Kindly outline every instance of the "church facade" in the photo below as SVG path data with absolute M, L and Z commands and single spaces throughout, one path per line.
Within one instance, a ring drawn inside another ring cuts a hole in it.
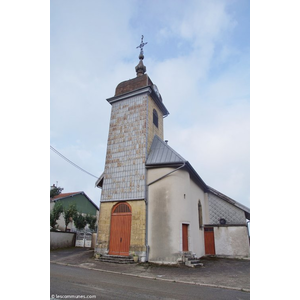
M 143 64 L 143 52 L 141 46 L 140 60 L 136 68 L 137 76 L 133 79 L 122 82 L 116 87 L 115 95 L 107 100 L 112 105 L 104 172 L 96 182 L 96 186 L 102 188 L 98 228 L 97 243 L 95 251 L 101 255 L 126 256 L 134 254 L 138 255 L 141 261 L 148 261 L 164 263 L 177 263 L 181 258 L 183 253 L 189 252 L 193 253 L 198 257 L 205 255 L 222 255 L 234 257 L 250 257 L 247 222 L 250 218 L 250 210 L 244 206 L 206 185 L 187 160 L 182 157 L 164 141 L 163 130 L 163 120 L 169 113 L 163 102 L 157 87 L 145 73 L 146 68 Z

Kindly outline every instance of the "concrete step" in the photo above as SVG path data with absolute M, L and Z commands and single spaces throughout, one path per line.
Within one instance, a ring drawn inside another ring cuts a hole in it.
M 193 259 L 195 260 L 186 261 L 185 264 L 186 266 L 191 267 L 202 267 L 203 265 L 204 264 L 200 262 L 200 260 Z
M 203 263 L 200 262 L 199 258 L 197 258 L 195 253 L 189 252 L 185 252 L 182 257 L 182 261 L 186 266 L 191 267 L 199 267 L 203 266 Z
M 98 259 L 94 259 L 104 262 L 114 263 L 123 264 L 130 264 L 134 263 L 134 259 L 130 256 L 122 256 L 106 255 L 102 255 Z
M 187 261 L 191 264 L 195 264 L 200 262 L 200 260 L 198 259 L 195 259 Z

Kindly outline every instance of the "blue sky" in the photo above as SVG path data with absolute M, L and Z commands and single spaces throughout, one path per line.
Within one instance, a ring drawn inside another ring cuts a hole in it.
M 250 18 L 249 1 L 202 1 L 196 0 L 176 1 L 67 1 L 50 0 L 50 144 L 63 155 L 90 173 L 100 177 L 104 167 L 111 107 L 105 99 L 113 96 L 117 85 L 121 82 L 135 77 L 135 67 L 138 61 L 140 37 L 144 34 L 144 42 L 149 42 L 144 48 L 144 63 L 151 80 L 158 86 L 164 102 L 170 114 L 164 121 L 164 137 L 169 140 L 169 145 L 190 162 L 198 173 L 207 184 L 248 207 L 250 206 Z M 99 206 L 101 190 L 94 187 L 96 179 L 78 170 L 51 151 L 50 156 L 50 185 L 55 183 L 64 188 L 64 192 L 83 191 Z

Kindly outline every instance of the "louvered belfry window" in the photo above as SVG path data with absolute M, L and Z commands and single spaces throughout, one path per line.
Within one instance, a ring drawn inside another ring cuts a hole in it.
M 156 110 L 154 108 L 153 111 L 153 121 L 154 125 L 158 128 L 158 115 Z

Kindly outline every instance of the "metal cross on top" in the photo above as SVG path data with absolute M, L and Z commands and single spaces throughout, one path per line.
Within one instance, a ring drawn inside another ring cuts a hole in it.
M 144 36 L 142 34 L 141 40 L 141 44 L 135 48 L 140 48 L 141 49 L 140 53 L 141 52 L 140 54 L 143 54 L 143 48 L 147 43 L 148 42 L 144 43 L 143 40 Z

